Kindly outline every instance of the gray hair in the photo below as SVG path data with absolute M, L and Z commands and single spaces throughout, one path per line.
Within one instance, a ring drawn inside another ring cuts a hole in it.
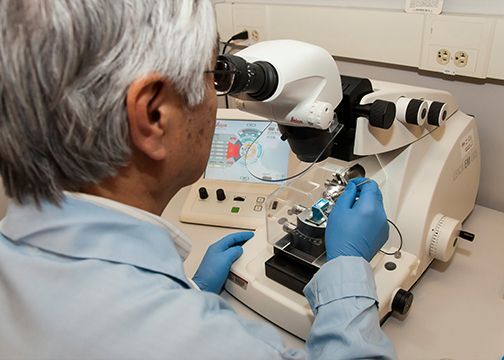
M 205 0 L 0 0 L 0 171 L 7 194 L 19 202 L 31 198 L 38 203 L 45 199 L 57 203 L 62 197 L 62 190 L 76 191 L 85 185 L 93 184 L 117 173 L 118 168 L 127 164 L 131 152 L 125 102 L 128 87 L 137 77 L 154 72 L 162 74 L 170 80 L 191 107 L 202 102 L 205 91 L 204 70 L 211 66 L 217 39 L 217 34 L 212 2 Z

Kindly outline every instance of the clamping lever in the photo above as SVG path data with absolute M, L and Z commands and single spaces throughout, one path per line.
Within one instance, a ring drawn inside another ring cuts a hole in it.
M 459 237 L 463 239 L 471 242 L 474 241 L 475 237 L 475 234 L 471 233 L 466 231 L 460 230 L 459 235 Z

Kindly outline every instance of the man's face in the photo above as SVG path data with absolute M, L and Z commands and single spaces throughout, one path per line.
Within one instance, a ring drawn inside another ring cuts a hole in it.
M 179 166 L 180 172 L 177 180 L 181 181 L 183 186 L 188 185 L 196 181 L 202 174 L 206 167 L 208 160 L 216 122 L 217 98 L 214 87 L 213 74 L 205 74 L 206 90 L 204 101 L 199 105 L 193 108 L 184 108 L 184 121 L 182 127 L 178 133 L 179 141 L 177 141 L 180 147 L 174 151 L 178 153 L 168 157 L 172 159 L 179 158 Z

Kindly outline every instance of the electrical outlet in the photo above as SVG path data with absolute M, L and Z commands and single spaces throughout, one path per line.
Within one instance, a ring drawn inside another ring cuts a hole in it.
M 255 30 L 251 30 L 253 31 L 249 32 L 249 38 L 254 42 L 259 42 L 260 40 L 259 31 Z
M 235 41 L 235 44 L 238 44 L 242 46 L 249 46 L 261 41 L 265 40 L 263 36 L 263 32 L 262 29 L 248 26 L 247 27 L 235 28 L 236 29 L 236 33 L 243 31 L 247 31 L 248 33 L 248 39 L 244 40 L 239 40 Z
M 495 19 L 473 16 L 459 16 L 451 15 L 426 15 L 425 20 L 420 69 L 439 72 L 451 75 L 469 76 L 479 78 L 487 78 L 489 60 L 492 49 Z
M 467 65 L 469 57 L 468 53 L 464 51 L 457 51 L 454 56 L 454 64 L 458 67 L 464 67 Z
M 450 51 L 446 49 L 439 49 L 437 53 L 437 62 L 441 65 L 445 65 L 449 63 L 451 55 Z
M 248 39 L 242 42 L 242 45 L 249 46 L 254 44 L 262 40 L 262 29 L 248 26 L 243 29 L 248 31 Z

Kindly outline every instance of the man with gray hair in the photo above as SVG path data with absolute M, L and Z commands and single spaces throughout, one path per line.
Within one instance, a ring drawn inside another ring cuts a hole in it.
M 240 319 L 219 296 L 232 264 L 242 253 L 241 245 L 253 236 L 251 232 L 232 233 L 209 248 L 192 282 L 185 276 L 182 263 L 191 246 L 182 234 L 159 216 L 177 190 L 196 181 L 206 166 L 215 125 L 216 107 L 213 72 L 217 47 L 217 32 L 211 0 L 0 0 L 0 174 L 11 202 L 0 228 L 0 358 L 61 359 L 65 358 L 278 359 L 394 358 L 393 347 L 380 329 L 373 276 L 368 262 L 387 239 L 388 228 L 379 190 L 373 181 L 358 187 L 351 183 L 332 211 L 326 236 L 328 261 L 304 290 L 316 317 L 306 349 L 286 349 L 273 327 Z

